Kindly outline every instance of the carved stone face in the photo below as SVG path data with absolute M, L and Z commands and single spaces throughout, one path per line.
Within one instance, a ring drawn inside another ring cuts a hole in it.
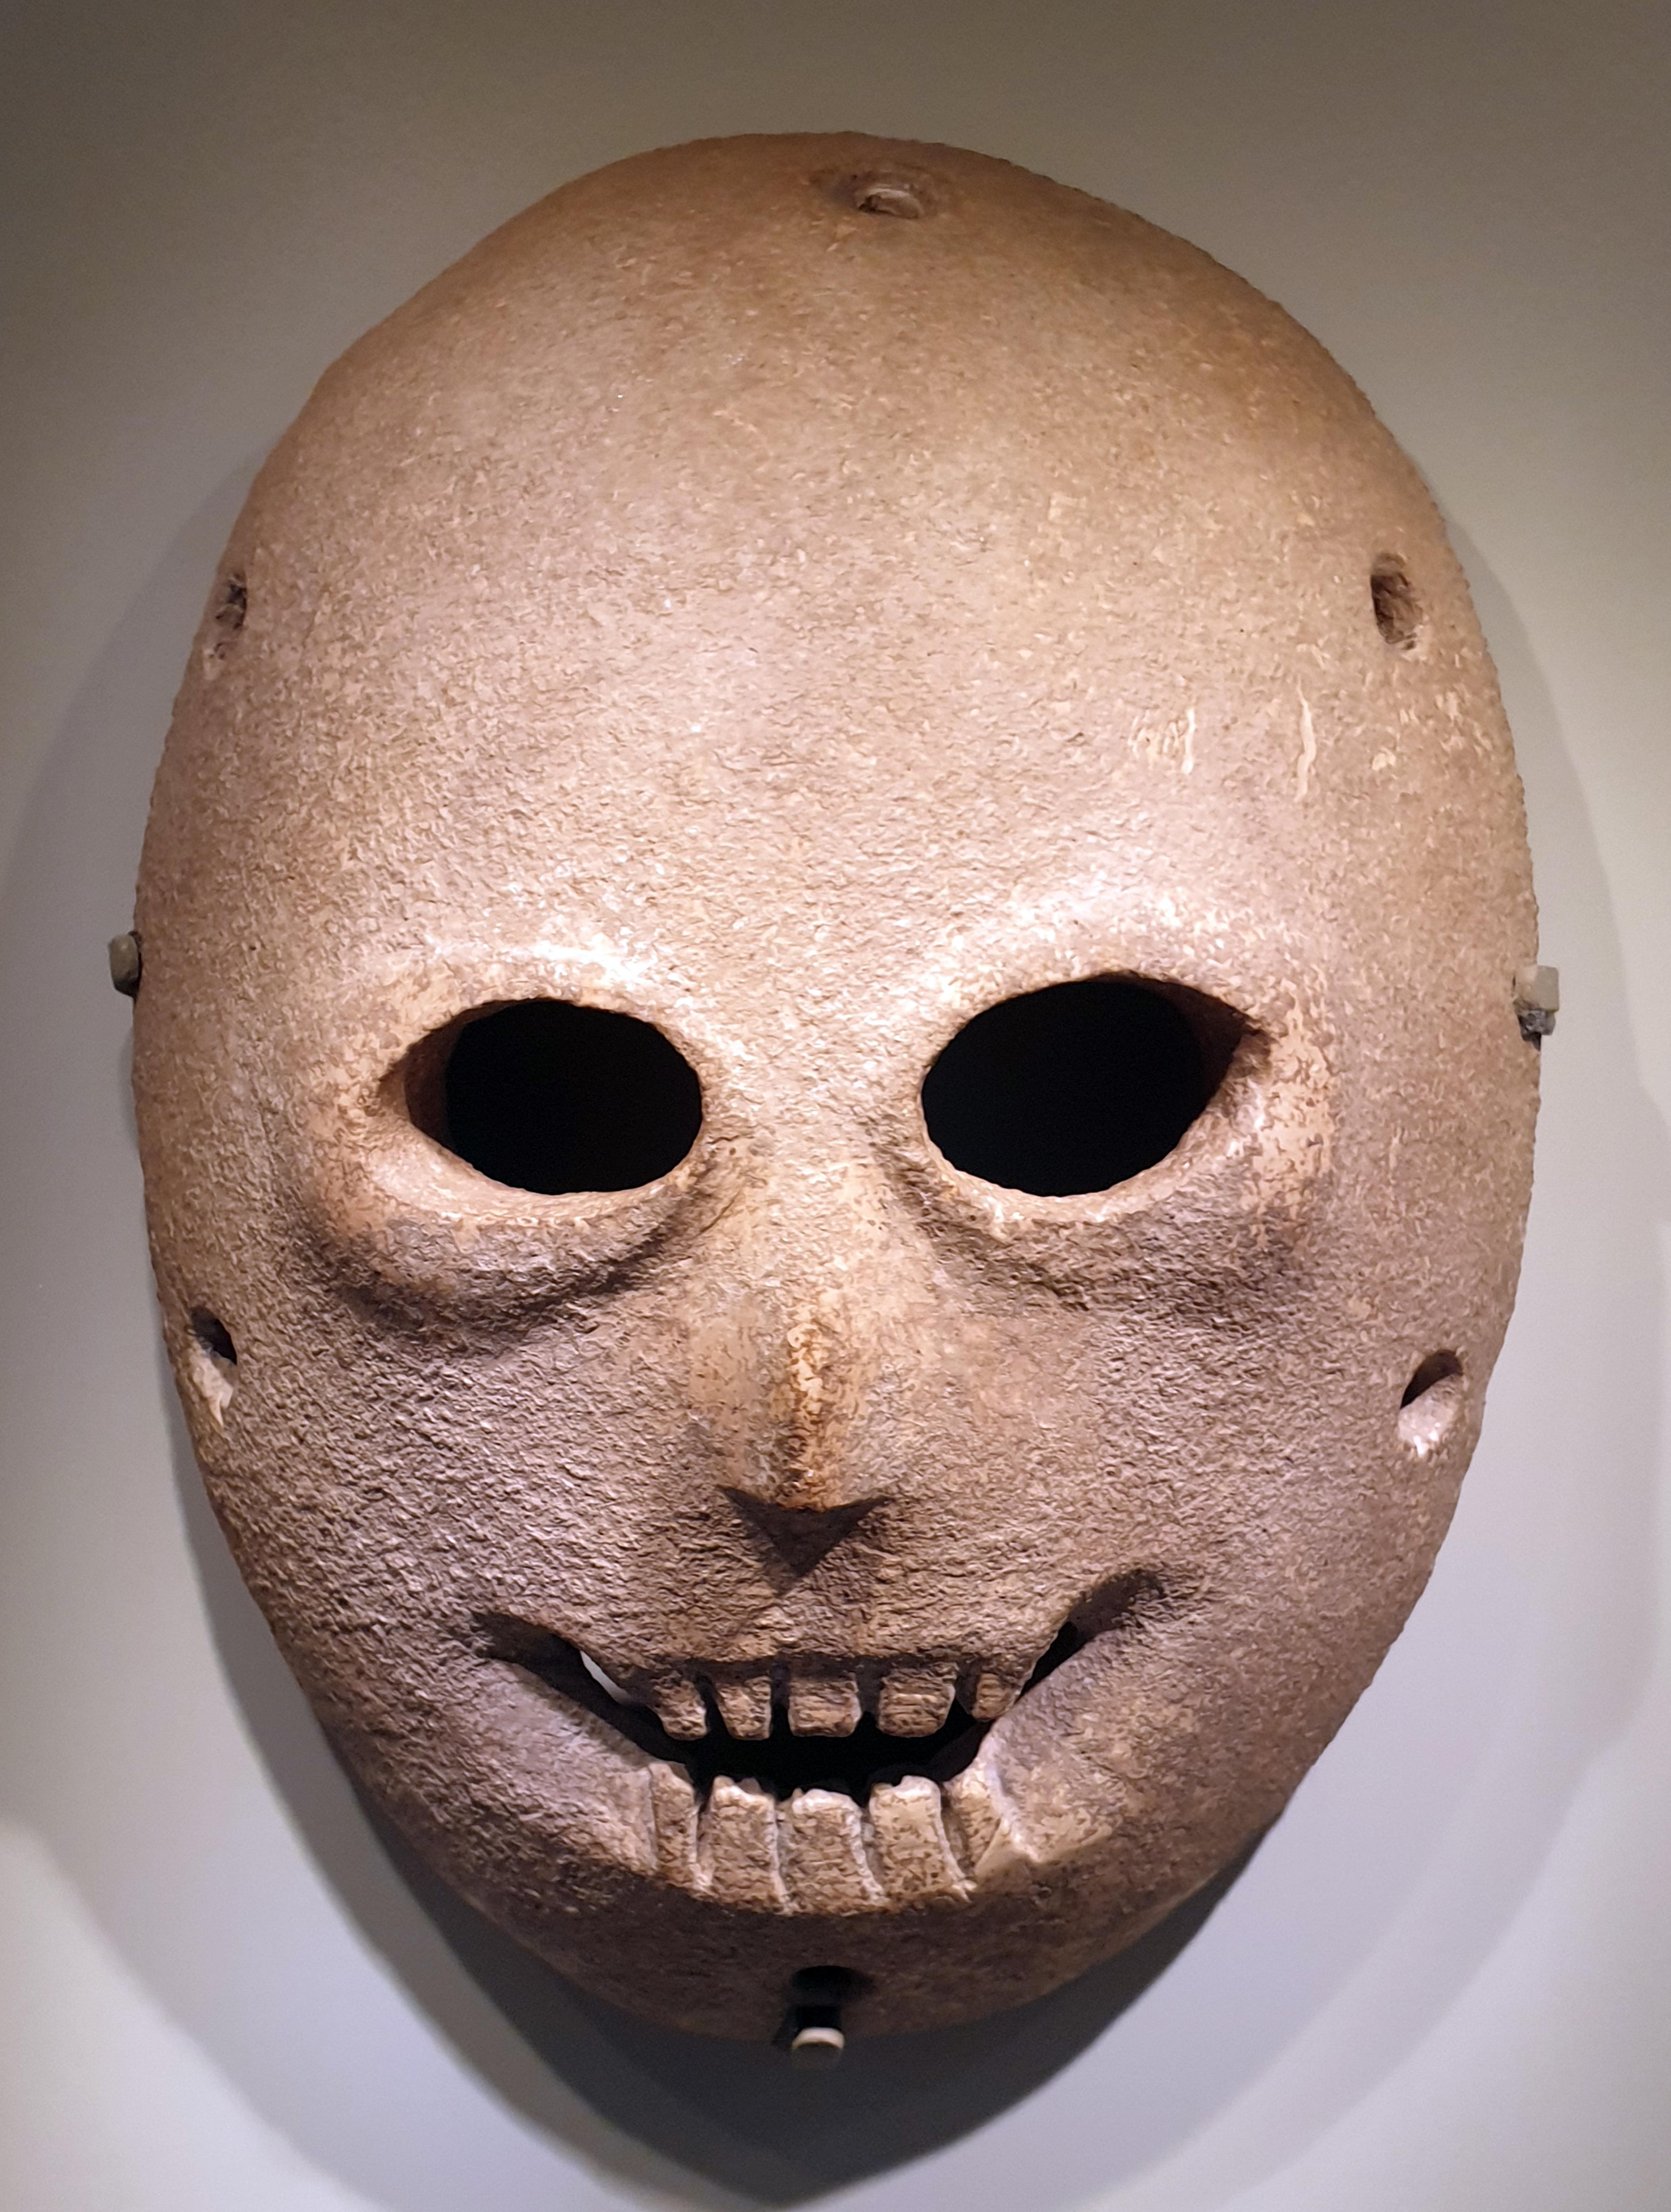
M 342 1755 L 420 1849 L 486 1912 L 590 1988 L 665 2022 L 767 2038 L 799 1970 L 843 1969 L 850 2028 L 886 2032 L 975 2015 L 1036 1994 L 1139 1936 L 1270 1822 L 1367 1682 L 1423 1584 L 1451 1510 L 1510 1302 L 1528 1181 L 1538 1061 L 1515 1019 L 1513 976 L 1537 951 L 1518 790 L 1490 663 L 1433 505 L 1354 386 L 1280 311 L 1192 247 L 1091 198 L 974 155 L 856 138 L 752 138 L 658 153 L 581 179 L 507 226 L 348 353 L 266 465 L 239 523 L 179 702 L 143 863 L 136 1084 L 163 1315 L 197 1454 L 243 1572 Z

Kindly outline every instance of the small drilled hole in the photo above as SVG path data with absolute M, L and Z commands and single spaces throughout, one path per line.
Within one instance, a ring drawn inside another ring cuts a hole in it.
M 428 1039 L 409 1060 L 406 1079 L 407 1111 L 423 1132 L 495 1182 L 544 1194 L 628 1189 L 655 1182 L 676 1167 L 695 1144 L 703 1115 L 700 1079 L 670 1041 L 652 1024 L 612 1011 L 565 1001 L 533 1000 L 487 1010 L 436 1040 L 448 1049 L 437 1075 Z
M 1401 653 L 1411 653 L 1418 641 L 1421 625 L 1420 606 L 1406 568 L 1395 556 L 1382 556 L 1373 565 L 1370 580 L 1371 601 L 1376 624 L 1386 644 Z
M 194 1371 L 199 1387 L 217 1421 L 221 1419 L 234 1392 L 239 1359 L 232 1336 L 222 1320 L 206 1308 L 193 1310 L 189 1322 Z
M 1439 1351 L 1426 1357 L 1415 1370 L 1403 1390 L 1397 1421 L 1398 1434 L 1402 1443 L 1419 1457 L 1425 1457 L 1437 1449 L 1452 1429 L 1465 1404 L 1466 1386 L 1460 1361 L 1453 1352 Z
M 946 1044 L 922 1082 L 921 1106 L 929 1137 L 952 1166 L 993 1184 L 1041 1195 L 1075 1195 L 1103 1191 L 1152 1166 L 1171 1152 L 1213 1095 L 1228 1064 L 1240 1024 L 1230 1009 L 1187 994 L 1194 1020 L 1174 992 L 1127 979 L 1104 976 L 1053 986 L 997 1004 L 975 1017 Z
M 213 675 L 231 653 L 246 622 L 248 607 L 248 587 L 243 574 L 234 573 L 222 580 L 210 617 L 210 637 L 204 654 L 204 666 Z
M 869 177 L 854 179 L 852 190 L 853 204 L 859 212 L 910 220 L 920 219 L 925 211 L 922 194 L 916 185 L 900 179 Z

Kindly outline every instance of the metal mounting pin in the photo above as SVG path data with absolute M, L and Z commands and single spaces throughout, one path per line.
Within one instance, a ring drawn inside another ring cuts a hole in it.
M 799 1971 L 790 1978 L 790 2005 L 777 2040 L 794 2067 L 808 2070 L 829 2069 L 840 2063 L 847 2040 L 841 2020 L 842 2004 L 863 1986 L 861 1978 L 840 1967 L 814 1967 Z
M 1522 1035 L 1528 1042 L 1537 1042 L 1553 1031 L 1559 1006 L 1559 971 L 1553 967 L 1529 965 L 1516 969 L 1514 979 L 1514 1004 Z

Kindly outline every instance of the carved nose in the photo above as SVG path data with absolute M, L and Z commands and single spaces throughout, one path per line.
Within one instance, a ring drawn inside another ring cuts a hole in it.
M 825 1291 L 793 1310 L 769 1362 L 765 1461 L 743 1486 L 757 1499 L 805 1526 L 812 1518 L 875 1503 L 879 1492 L 855 1467 L 850 1442 L 876 1364 L 869 1333 L 842 1297 Z
M 879 1500 L 875 1498 L 823 1508 L 776 1504 L 744 1490 L 731 1488 L 726 1493 L 798 1579 L 810 1573 L 830 1551 L 863 1521 Z
M 751 1365 L 762 1397 L 754 1397 L 743 1443 L 723 1487 L 741 1514 L 794 1575 L 805 1575 L 882 1500 L 884 1488 L 854 1448 L 854 1434 L 875 1364 L 868 1332 L 856 1322 L 848 1301 L 826 1291 L 766 1320 Z

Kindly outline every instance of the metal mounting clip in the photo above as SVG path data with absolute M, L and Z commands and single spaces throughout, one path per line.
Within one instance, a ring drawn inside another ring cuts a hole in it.
M 1514 1006 L 1522 1037 L 1535 1043 L 1553 1031 L 1559 1006 L 1559 971 L 1553 967 L 1529 965 L 1516 969 L 1514 978 Z
M 141 940 L 137 933 L 128 933 L 112 938 L 107 945 L 111 983 L 118 991 L 131 998 L 137 996 L 140 985 L 143 964 Z

